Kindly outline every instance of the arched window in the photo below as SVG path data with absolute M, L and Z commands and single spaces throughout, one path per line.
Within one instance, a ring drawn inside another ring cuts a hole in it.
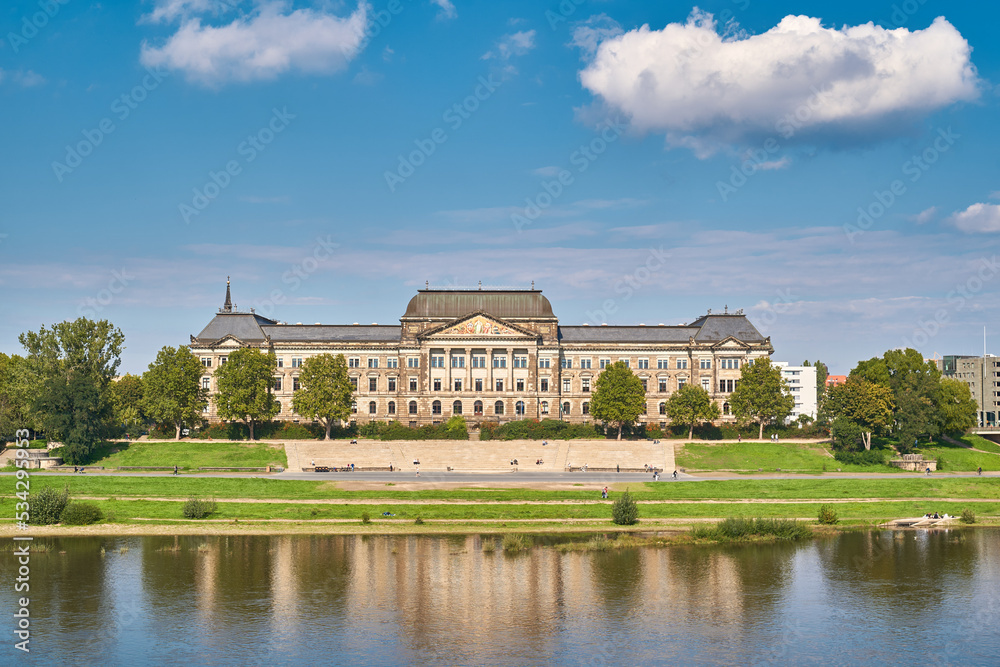
M 376 414 L 377 410 L 377 403 L 374 401 L 370 401 L 369 404 L 369 414 Z
M 583 402 L 582 405 L 582 412 L 585 416 L 590 414 L 590 409 L 589 402 Z
M 417 402 L 415 401 L 410 401 L 408 405 L 408 410 L 410 415 L 416 415 L 417 413 Z
M 357 401 L 352 401 L 351 408 L 351 413 L 353 414 L 357 413 L 358 408 Z
M 432 404 L 432 414 L 436 415 L 440 415 L 442 412 L 441 402 L 436 400 Z
M 658 406 L 658 411 L 660 415 L 666 415 L 666 403 L 664 402 L 660 402 Z
M 729 415 L 730 413 L 730 405 L 728 402 L 724 402 L 722 407 L 722 411 L 724 415 Z
M 388 414 L 395 414 L 396 410 L 395 402 L 391 400 L 388 404 L 387 408 Z
M 521 416 L 525 415 L 525 405 L 523 401 L 517 401 L 515 405 L 515 411 L 516 415 Z
M 571 411 L 570 408 L 571 408 L 570 403 L 569 401 L 563 403 L 562 407 L 562 411 L 564 415 L 569 415 Z
M 461 400 L 456 400 L 453 404 L 453 415 L 459 415 L 463 414 L 463 408 Z
M 504 403 L 501 401 L 497 401 L 494 406 L 494 415 L 504 415 Z
M 548 402 L 546 401 L 542 401 L 540 405 L 541 409 L 541 414 L 545 415 L 549 414 Z
M 483 415 L 483 402 L 478 400 L 474 402 L 474 415 L 479 416 Z

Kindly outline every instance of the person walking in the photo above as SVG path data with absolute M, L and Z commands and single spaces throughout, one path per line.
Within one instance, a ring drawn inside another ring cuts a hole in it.
M 419 477 L 419 467 L 417 467 L 416 470 L 416 477 Z
M 982 470 L 981 465 L 979 468 L 978 466 L 977 474 L 980 476 L 982 476 Z

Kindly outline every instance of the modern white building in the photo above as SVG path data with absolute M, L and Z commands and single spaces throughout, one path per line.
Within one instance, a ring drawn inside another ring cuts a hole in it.
M 785 362 L 772 362 L 781 369 L 782 376 L 795 400 L 794 408 L 787 421 L 794 421 L 801 415 L 806 415 L 815 420 L 817 416 L 817 379 L 816 366 L 792 366 Z

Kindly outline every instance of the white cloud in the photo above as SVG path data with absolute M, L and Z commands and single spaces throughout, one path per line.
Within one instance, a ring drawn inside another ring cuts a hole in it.
M 456 8 L 451 0 L 431 0 L 432 3 L 440 8 L 437 18 L 443 20 L 457 18 L 457 13 Z
M 588 18 L 585 22 L 574 29 L 571 44 L 581 49 L 583 58 L 589 59 L 595 56 L 600 43 L 622 35 L 624 31 L 618 23 L 603 13 Z
M 0 82 L 7 80 L 23 87 L 32 87 L 41 85 L 47 82 L 45 78 L 31 70 L 23 71 L 24 70 L 6 71 L 0 68 Z
M 791 164 L 791 159 L 787 155 L 778 160 L 760 162 L 756 165 L 756 169 L 765 171 L 770 170 L 779 170 L 785 168 Z
M 248 81 L 274 78 L 280 74 L 293 70 L 309 73 L 327 73 L 343 69 L 358 53 L 364 44 L 367 16 L 370 7 L 363 1 L 348 17 L 340 17 L 320 10 L 300 9 L 286 13 L 287 6 L 282 2 L 272 1 L 261 4 L 251 12 L 221 27 L 203 25 L 200 18 L 187 18 L 161 48 L 143 43 L 141 58 L 145 66 L 160 66 L 184 72 L 189 79 L 205 85 L 215 86 L 234 81 Z
M 962 231 L 969 233 L 985 233 L 1000 232 L 1000 205 L 983 203 L 974 203 L 963 211 L 957 212 L 950 216 L 949 221 Z
M 628 115 L 635 130 L 665 133 L 668 147 L 687 146 L 702 158 L 723 147 L 770 136 L 847 141 L 900 133 L 912 126 L 905 121 L 956 102 L 978 98 L 978 81 L 968 42 L 941 16 L 924 30 L 886 29 L 870 23 L 838 29 L 824 28 L 818 18 L 788 15 L 776 26 L 763 34 L 747 36 L 729 28 L 721 35 L 712 15 L 695 9 L 685 24 L 673 23 L 654 31 L 646 25 L 618 36 L 602 38 L 590 63 L 580 72 L 581 83 L 611 109 Z M 586 49 L 594 35 L 583 32 L 573 38 Z
M 513 33 L 504 35 L 498 43 L 495 49 L 487 52 L 481 58 L 485 60 L 497 58 L 505 61 L 510 59 L 511 57 L 524 55 L 530 51 L 535 47 L 535 42 L 536 30 L 520 31 Z
M 207 12 L 224 10 L 227 4 L 237 5 L 239 0 L 234 0 L 230 3 L 223 0 L 159 0 L 151 14 L 142 18 L 141 22 L 168 22 L 178 18 Z
M 933 219 L 937 213 L 937 207 L 932 206 L 915 215 L 909 217 L 908 219 L 918 224 L 925 224 Z

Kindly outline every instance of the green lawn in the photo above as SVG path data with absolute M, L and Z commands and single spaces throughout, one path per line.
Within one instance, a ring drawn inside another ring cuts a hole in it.
M 270 465 L 287 466 L 287 458 L 283 447 L 273 447 L 265 443 L 220 443 L 200 441 L 166 442 L 141 441 L 129 443 L 109 443 L 102 446 L 90 464 L 107 467 L 130 466 L 178 466 L 183 469 L 196 469 L 200 467 L 258 467 Z
M 987 471 L 995 471 L 1000 470 L 1000 455 L 993 453 L 989 453 L 974 451 L 943 441 L 936 441 L 928 445 L 922 445 L 914 451 L 924 455 L 925 459 L 940 459 L 942 465 L 941 469 L 945 471 L 974 471 L 980 466 Z
M 367 512 L 375 523 L 385 520 L 444 519 L 463 521 L 491 520 L 578 519 L 610 520 L 612 502 L 584 505 L 458 505 L 450 504 L 394 505 L 390 502 L 369 505 L 249 504 L 218 502 L 218 511 L 209 518 L 215 519 L 248 521 L 268 519 L 277 519 L 293 521 L 327 519 L 360 519 L 363 512 Z M 732 516 L 778 518 L 815 518 L 820 505 L 803 503 L 746 504 L 734 503 L 700 504 L 663 504 L 655 503 L 639 503 L 640 518 L 722 518 Z M 958 515 L 965 509 L 971 509 L 981 518 L 1000 516 L 1000 503 L 964 503 L 960 501 L 895 501 L 841 503 L 834 506 L 841 520 L 881 520 L 919 516 L 930 510 Z M 95 501 L 112 523 L 141 523 L 135 519 L 182 520 L 182 501 L 149 501 L 116 499 Z M 381 517 L 386 510 L 396 517 Z M 0 505 L 11 503 L 11 499 L 4 499 Z
M 969 434 L 959 438 L 959 440 L 979 450 L 1000 454 L 1000 445 L 997 444 L 978 435 L 973 434 Z
M 30 479 L 32 492 L 47 487 L 61 488 L 67 485 L 73 495 L 126 498 L 153 497 L 185 499 L 189 497 L 276 499 L 366 499 L 374 501 L 414 500 L 517 501 L 596 500 L 603 482 L 577 490 L 494 489 L 474 488 L 440 489 L 421 491 L 398 491 L 387 485 L 383 490 L 350 491 L 339 488 L 333 482 L 260 478 L 211 478 L 188 476 L 143 477 L 82 475 L 33 475 Z M 766 499 L 781 500 L 855 498 L 913 499 L 918 498 L 953 498 L 1000 499 L 1000 479 L 975 477 L 955 479 L 940 476 L 906 473 L 890 479 L 844 479 L 816 478 L 792 480 L 741 479 L 674 483 L 669 481 L 628 483 L 629 490 L 641 501 Z M 0 476 L 0 485 L 13 490 L 14 476 Z
M 754 472 L 761 471 L 772 473 L 779 468 L 783 471 L 810 473 L 839 470 L 846 472 L 893 472 L 887 467 L 870 467 L 850 465 L 835 461 L 822 444 L 794 443 L 765 443 L 749 442 L 719 444 L 687 443 L 676 452 L 676 465 L 690 471 L 715 471 L 720 470 Z

